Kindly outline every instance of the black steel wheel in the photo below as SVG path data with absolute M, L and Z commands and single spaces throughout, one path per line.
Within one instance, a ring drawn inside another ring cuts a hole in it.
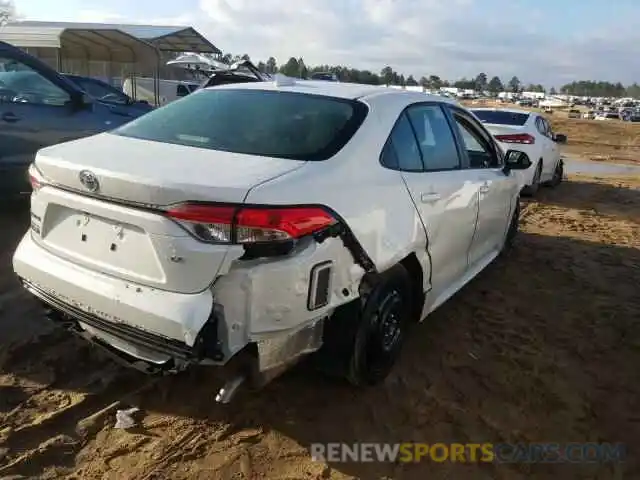
M 552 179 L 550 183 L 551 186 L 554 187 L 558 186 L 563 180 L 564 175 L 563 160 L 559 160 L 554 171 L 554 173 Z
M 506 234 L 505 241 L 503 246 L 502 253 L 505 253 L 512 249 L 516 238 L 519 231 L 520 215 L 520 204 L 519 200 L 518 200 L 510 221 L 510 223 Z
M 334 314 L 325 328 L 323 346 L 316 356 L 319 367 L 327 373 L 344 378 L 354 385 L 359 386 L 374 385 L 384 380 L 393 368 L 399 356 L 406 337 L 412 310 L 410 277 L 403 265 L 396 265 L 373 280 L 369 291 L 364 297 L 339 308 Z
M 540 181 L 542 174 L 542 161 L 540 161 L 537 166 L 531 184 L 524 187 L 522 193 L 527 196 L 534 196 L 538 191 L 540 187 Z

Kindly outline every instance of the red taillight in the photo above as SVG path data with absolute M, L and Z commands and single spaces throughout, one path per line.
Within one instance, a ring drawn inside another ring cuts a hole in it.
M 535 144 L 535 137 L 529 134 L 524 134 L 518 134 L 496 135 L 495 137 L 498 141 L 506 143 L 527 144 Z
M 336 223 L 336 219 L 322 207 L 246 207 L 235 205 L 214 205 L 191 203 L 184 203 L 171 208 L 165 212 L 171 218 L 178 221 L 192 232 L 198 238 L 205 241 L 219 243 L 234 243 L 245 244 L 296 239 L 318 231 Z
M 44 185 L 45 181 L 44 177 L 42 175 L 32 163 L 28 170 L 29 181 L 33 192 L 37 192 Z

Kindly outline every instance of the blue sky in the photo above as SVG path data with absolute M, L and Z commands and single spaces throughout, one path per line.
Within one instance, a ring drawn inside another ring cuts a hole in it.
M 17 12 L 22 18 L 36 20 L 193 25 L 223 51 L 250 55 L 254 59 L 265 59 L 272 54 L 282 63 L 292 56 L 301 56 L 310 64 L 342 64 L 378 71 L 387 64 L 401 72 L 418 76 L 436 74 L 448 79 L 474 76 L 480 72 L 502 77 L 506 81 L 515 74 L 523 81 L 557 86 L 578 79 L 597 79 L 629 83 L 640 80 L 639 50 L 640 40 L 640 0 L 298 0 L 185 0 L 175 1 L 138 0 L 134 2 L 122 0 L 14 0 Z

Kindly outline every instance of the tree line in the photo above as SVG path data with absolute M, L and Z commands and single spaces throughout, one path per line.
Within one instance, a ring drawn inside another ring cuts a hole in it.
M 600 81 L 577 81 L 564 85 L 558 90 L 553 87 L 547 90 L 542 84 L 525 84 L 516 76 L 511 77 L 508 81 L 504 81 L 498 76 L 489 76 L 483 72 L 479 73 L 475 78 L 463 78 L 453 81 L 444 79 L 437 75 L 428 75 L 416 78 L 412 75 L 407 76 L 394 70 L 391 66 L 385 66 L 380 72 L 376 72 L 335 65 L 307 65 L 302 57 L 297 58 L 291 57 L 286 63 L 279 65 L 275 57 L 270 57 L 265 61 L 259 61 L 256 65 L 260 71 L 271 74 L 278 73 L 297 78 L 306 78 L 313 73 L 324 72 L 335 74 L 340 81 L 366 84 L 381 85 L 421 86 L 427 89 L 439 89 L 443 87 L 452 87 L 480 92 L 488 92 L 495 95 L 504 91 L 516 93 L 525 91 L 546 93 L 553 95 L 560 93 L 580 96 L 603 97 L 640 97 L 640 86 L 636 83 L 625 87 L 620 83 L 615 83 Z M 229 63 L 243 59 L 251 59 L 248 55 L 233 55 L 228 53 L 222 56 L 222 62 Z

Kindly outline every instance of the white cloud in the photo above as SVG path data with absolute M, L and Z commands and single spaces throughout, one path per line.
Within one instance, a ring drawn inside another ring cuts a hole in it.
M 544 27 L 545 15 L 542 11 L 523 11 L 517 3 L 505 2 L 501 8 L 485 8 L 488 3 L 469 0 L 307 0 L 299 2 L 280 0 L 199 0 L 201 12 L 206 16 L 195 15 L 192 22 L 221 49 L 235 53 L 247 53 L 253 58 L 265 59 L 272 54 L 282 63 L 292 56 L 303 56 L 308 64 L 342 64 L 379 71 L 386 63 L 403 72 L 414 75 L 435 74 L 448 78 L 473 76 L 482 71 L 504 77 L 519 76 L 523 81 L 558 84 L 580 78 L 599 78 L 605 80 L 631 82 L 640 77 L 640 65 L 631 61 L 640 35 L 631 31 L 621 37 L 618 25 L 605 26 L 604 31 L 592 34 L 589 30 L 578 30 L 582 37 L 574 39 L 564 31 L 542 33 L 538 26 Z
M 185 0 L 184 5 L 176 3 L 176 17 L 153 19 L 153 8 L 148 8 L 151 18 L 125 19 L 126 11 L 121 14 L 92 10 L 67 13 L 79 21 L 126 22 L 193 25 L 223 51 L 238 54 L 248 53 L 252 58 L 265 60 L 272 55 L 282 64 L 292 56 L 303 57 L 308 64 L 339 64 L 376 71 L 387 65 L 403 73 L 416 76 L 436 74 L 449 79 L 474 76 L 480 72 L 501 76 L 505 81 L 516 74 L 522 81 L 557 85 L 578 79 L 598 79 L 630 83 L 640 78 L 640 64 L 632 60 L 638 56 L 634 49 L 640 39 L 640 32 L 630 27 L 623 33 L 619 24 L 607 25 L 604 21 L 598 31 L 583 27 L 576 21 L 566 27 L 551 28 L 545 24 L 553 13 L 524 9 L 521 2 L 489 0 L 329 0 Z M 640 18 L 640 3 L 635 14 Z

